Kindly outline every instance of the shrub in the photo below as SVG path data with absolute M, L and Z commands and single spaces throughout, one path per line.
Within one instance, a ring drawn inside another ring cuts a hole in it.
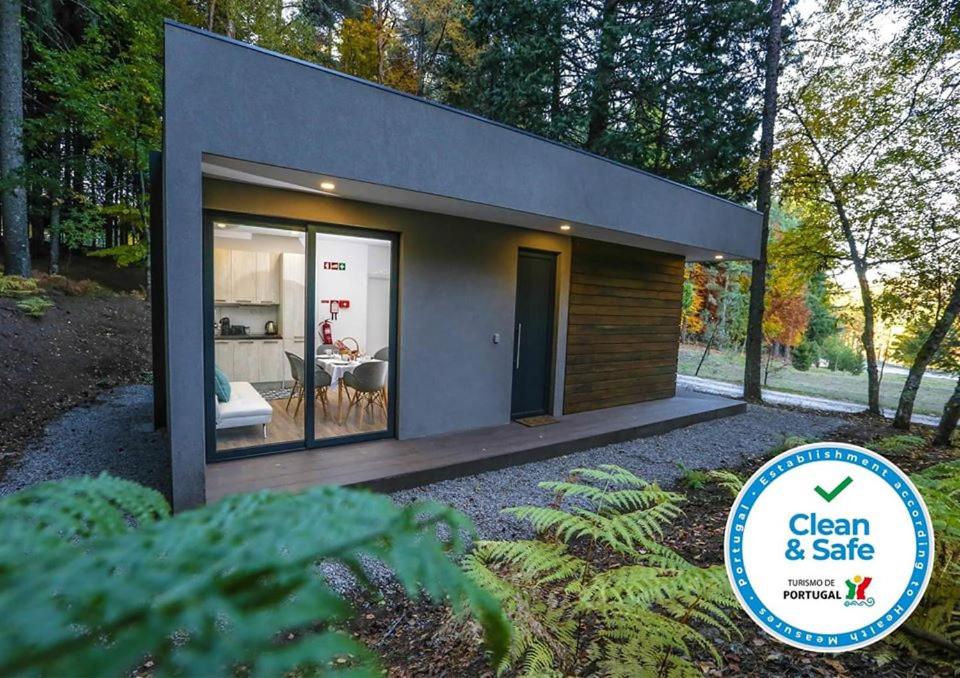
M 20 299 L 15 306 L 21 311 L 34 318 L 42 318 L 46 311 L 54 307 L 54 303 L 46 297 L 38 296 L 31 296 Z
M 575 468 L 566 482 L 542 482 L 538 486 L 554 494 L 555 500 L 549 506 L 521 506 L 504 511 L 530 523 L 538 533 L 535 539 L 522 541 L 482 541 L 464 563 L 471 577 L 500 600 L 515 628 L 508 655 L 499 670 L 518 665 L 529 675 L 622 675 L 701 674 L 691 660 L 695 649 L 710 655 L 720 664 L 720 655 L 701 631 L 710 628 L 729 638 L 739 633 L 726 612 L 736 604 L 722 567 L 700 568 L 657 541 L 665 527 L 680 513 L 681 495 L 666 491 L 617 466 L 603 465 L 595 469 Z
M 475 586 L 449 557 L 464 552 L 461 530 L 470 529 L 465 518 L 445 506 L 423 501 L 400 507 L 383 495 L 334 487 L 318 487 L 299 494 L 264 492 L 230 497 L 216 504 L 170 517 L 168 505 L 158 493 L 126 481 L 105 476 L 41 484 L 0 500 L 0 614 L 8 626 L 0 639 L 0 675 L 125 675 L 150 656 L 161 674 L 206 675 L 284 675 L 296 668 L 310 674 L 341 668 L 365 675 L 375 674 L 377 661 L 370 651 L 340 629 L 351 616 L 351 608 L 319 572 L 320 563 L 340 563 L 365 583 L 365 563 L 375 559 L 390 568 L 409 595 L 425 594 L 437 602 L 448 596 L 455 608 L 469 608 L 482 624 L 495 661 L 504 656 L 509 636 L 507 624 L 494 599 Z
M 30 278 L 25 278 L 17 276 L 8 276 L 0 275 L 0 297 L 20 298 L 40 294 L 41 292 L 38 287 L 36 279 Z
M 816 345 L 805 340 L 792 350 L 791 355 L 791 363 L 793 367 L 799 371 L 808 371 L 818 358 L 818 353 Z
M 815 439 L 791 434 L 787 434 L 780 443 L 769 450 L 768 456 L 772 457 L 782 453 L 790 449 L 815 442 Z
M 714 470 L 707 474 L 710 480 L 716 483 L 722 488 L 727 490 L 734 498 L 738 496 L 744 484 L 744 480 L 739 475 L 732 471 L 728 470 Z
M 917 450 L 925 445 L 925 441 L 922 437 L 914 435 L 896 435 L 878 439 L 871 444 L 872 449 L 886 456 L 902 456 L 911 455 Z
M 690 489 L 699 490 L 704 488 L 709 480 L 708 473 L 702 470 L 687 468 L 683 463 L 678 463 L 677 466 L 681 473 L 678 483 L 683 487 Z
M 829 369 L 833 371 L 843 371 L 854 375 L 858 375 L 862 373 L 864 369 L 864 360 L 862 352 L 854 349 L 841 342 L 837 337 L 831 337 L 823 344 L 823 355 L 827 360 Z
M 110 293 L 108 289 L 96 282 L 88 279 L 76 280 L 60 275 L 39 273 L 36 275 L 37 283 L 41 288 L 48 290 L 54 290 L 69 296 L 104 296 Z

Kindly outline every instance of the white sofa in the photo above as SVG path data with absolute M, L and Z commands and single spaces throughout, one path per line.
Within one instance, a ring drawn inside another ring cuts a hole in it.
M 229 401 L 224 403 L 216 401 L 216 429 L 222 429 L 246 426 L 261 425 L 263 429 L 263 436 L 267 438 L 267 431 L 266 427 L 272 420 L 272 407 L 256 390 L 249 382 L 230 382 L 231 396 Z

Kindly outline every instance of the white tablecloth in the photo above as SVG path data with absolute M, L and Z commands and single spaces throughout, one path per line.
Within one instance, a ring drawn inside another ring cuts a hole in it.
M 352 373 L 358 365 L 363 364 L 359 361 L 352 361 L 346 364 L 334 364 L 341 361 L 337 358 L 328 358 L 325 356 L 317 356 L 316 362 L 321 368 L 331 376 L 332 384 L 336 385 L 343 375 L 348 372 Z M 383 362 L 376 359 L 371 359 L 366 362 Z

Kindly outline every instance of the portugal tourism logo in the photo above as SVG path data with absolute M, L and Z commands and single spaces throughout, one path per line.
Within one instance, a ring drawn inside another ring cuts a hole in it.
M 735 593 L 746 612 L 768 635 L 798 648 L 823 652 L 840 652 L 860 648 L 882 639 L 906 620 L 918 604 L 930 578 L 934 545 L 931 521 L 922 497 L 904 473 L 887 459 L 863 448 L 843 443 L 820 443 L 793 448 L 769 461 L 746 482 L 732 507 L 725 533 L 725 564 Z

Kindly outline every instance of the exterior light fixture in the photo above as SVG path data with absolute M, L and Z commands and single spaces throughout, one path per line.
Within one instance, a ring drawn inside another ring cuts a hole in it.
M 571 226 L 568 224 L 563 224 L 558 228 L 563 231 L 567 231 L 571 230 Z
M 713 255 L 715 260 L 722 260 L 724 259 L 724 255 L 720 254 Z
M 336 186 L 333 182 L 325 181 L 320 183 L 320 188 L 324 190 L 331 191 L 335 190 Z

